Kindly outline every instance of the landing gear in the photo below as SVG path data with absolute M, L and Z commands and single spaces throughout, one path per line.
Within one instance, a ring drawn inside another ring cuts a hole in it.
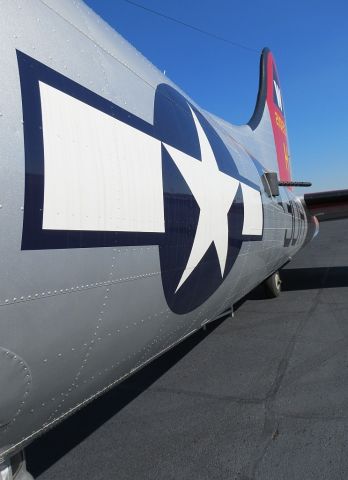
M 274 272 L 269 278 L 267 278 L 264 282 L 265 293 L 268 298 L 274 298 L 278 297 L 281 291 L 281 281 L 279 273 L 279 271 Z
M 0 463 L 0 480 L 33 480 L 33 478 L 26 468 L 26 463 L 25 459 L 24 452 L 22 451 L 12 457 L 11 458 Z

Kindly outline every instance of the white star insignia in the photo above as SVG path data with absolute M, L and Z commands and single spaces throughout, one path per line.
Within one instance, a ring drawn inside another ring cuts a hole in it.
M 238 180 L 220 171 L 210 144 L 206 135 L 195 113 L 190 107 L 197 131 L 200 145 L 201 157 L 200 161 L 167 144 L 163 144 L 180 171 L 196 200 L 200 209 L 199 218 L 194 240 L 187 264 L 176 289 L 175 294 L 197 266 L 213 242 L 216 249 L 222 278 L 225 270 L 228 247 L 228 214 L 236 194 L 239 184 Z

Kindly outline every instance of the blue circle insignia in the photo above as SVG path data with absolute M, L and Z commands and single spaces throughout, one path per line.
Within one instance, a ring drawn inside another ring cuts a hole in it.
M 165 84 L 160 84 L 156 90 L 154 114 L 154 133 L 162 142 L 162 163 L 165 227 L 164 237 L 159 246 L 162 279 L 165 296 L 170 309 L 179 314 L 186 313 L 200 306 L 217 290 L 232 268 L 241 248 L 244 213 L 242 190 L 238 180 L 240 176 L 233 158 L 222 140 L 204 116 L 187 102 L 185 98 L 173 88 Z M 218 205 L 219 195 L 215 186 L 221 184 L 227 193 L 231 191 L 230 198 L 224 204 L 226 211 L 225 215 L 213 210 L 213 205 Z M 220 214 L 221 220 L 221 232 L 210 232 L 208 226 L 217 222 Z M 199 184 L 198 174 L 202 175 L 204 185 Z M 209 171 L 214 173 L 215 177 L 209 177 Z

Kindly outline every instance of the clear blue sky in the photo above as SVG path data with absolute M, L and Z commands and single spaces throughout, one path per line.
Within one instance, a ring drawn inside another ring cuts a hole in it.
M 290 2 L 246 0 L 135 0 L 140 4 L 221 36 L 261 51 L 267 45 L 275 54 L 285 106 L 294 179 L 313 181 L 312 191 L 331 189 L 348 188 L 348 3 L 343 0 L 297 0 Z M 135 7 L 122 0 L 86 0 L 87 4 L 149 59 L 202 107 L 235 124 L 247 123 L 253 111 L 258 88 L 259 54 L 234 47 L 176 24 Z

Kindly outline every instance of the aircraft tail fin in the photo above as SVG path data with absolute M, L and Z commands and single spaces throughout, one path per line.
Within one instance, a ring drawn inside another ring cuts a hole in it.
M 278 164 L 279 178 L 280 181 L 291 181 L 291 168 L 284 108 L 279 80 L 274 58 L 270 50 L 266 48 L 263 49 L 260 61 L 260 79 L 258 95 L 255 110 L 248 124 L 253 130 L 257 129 L 264 115 L 266 107 L 268 110 L 273 132 Z

